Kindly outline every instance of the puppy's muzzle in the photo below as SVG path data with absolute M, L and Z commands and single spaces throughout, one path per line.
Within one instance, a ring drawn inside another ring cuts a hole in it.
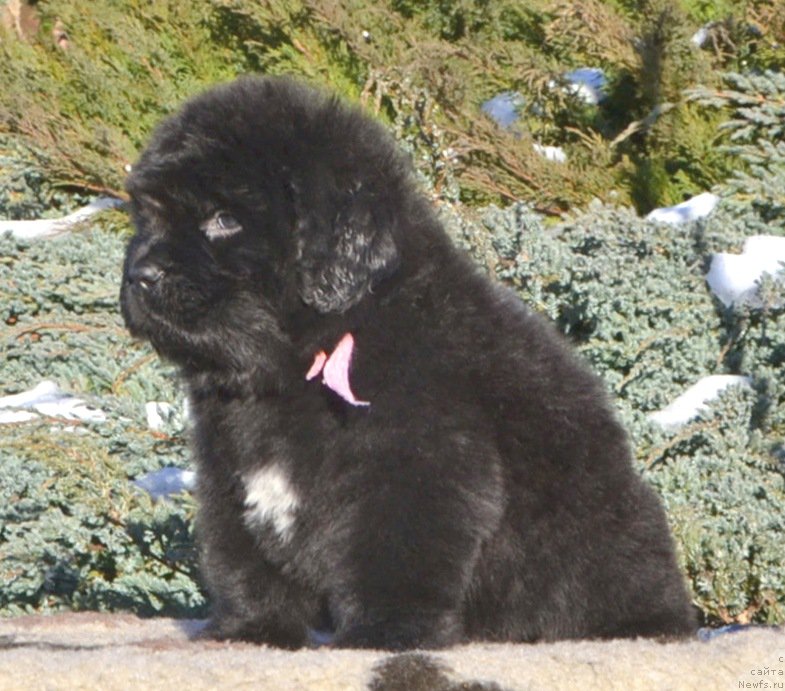
M 130 288 L 134 286 L 146 291 L 152 288 L 161 281 L 165 272 L 158 264 L 147 261 L 141 261 L 131 266 L 128 271 L 126 277 L 126 282 Z

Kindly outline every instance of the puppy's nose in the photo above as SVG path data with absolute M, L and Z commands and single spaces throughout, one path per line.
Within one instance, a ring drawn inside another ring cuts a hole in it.
M 145 290 L 148 290 L 158 283 L 164 275 L 163 269 L 155 263 L 144 262 L 131 267 L 127 275 L 127 280 L 129 284 L 134 284 Z

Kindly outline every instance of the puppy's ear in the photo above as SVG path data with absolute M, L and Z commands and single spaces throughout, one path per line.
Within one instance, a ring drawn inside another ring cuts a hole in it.
M 323 313 L 342 312 L 356 304 L 379 282 L 393 273 L 398 264 L 399 255 L 393 235 L 394 210 L 359 183 L 348 190 L 329 190 L 326 185 L 316 184 L 309 189 L 300 184 L 293 184 L 297 219 L 296 234 L 296 254 L 298 278 L 298 291 L 303 301 Z

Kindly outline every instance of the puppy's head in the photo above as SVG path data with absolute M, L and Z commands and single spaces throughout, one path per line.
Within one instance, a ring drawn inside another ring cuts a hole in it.
M 384 129 L 357 111 L 306 87 L 281 79 L 246 78 L 214 89 L 194 99 L 159 126 L 126 182 L 136 233 L 128 246 L 121 292 L 122 315 L 133 334 L 150 340 L 160 353 L 183 365 L 244 368 L 286 343 L 287 335 L 282 325 L 291 309 L 310 309 L 322 314 L 344 312 L 363 300 L 375 285 L 395 273 L 399 260 L 397 217 L 410 189 L 409 169 Z

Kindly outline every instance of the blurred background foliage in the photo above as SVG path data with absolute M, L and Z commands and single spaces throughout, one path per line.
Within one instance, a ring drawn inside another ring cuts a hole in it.
M 641 211 L 678 202 L 725 178 L 734 163 L 714 147 L 718 115 L 685 98 L 685 88 L 717 86 L 721 71 L 780 69 L 785 61 L 785 7 L 776 0 L 706 2 L 702 0 L 395 0 L 197 0 L 193 1 L 97 0 L 88 4 L 59 0 L 36 2 L 37 30 L 17 28 L 23 40 L 13 40 L 13 26 L 0 43 L 0 132 L 21 136 L 52 182 L 71 188 L 121 193 L 125 165 L 132 161 L 155 122 L 201 88 L 244 72 L 293 73 L 362 101 L 381 118 L 407 132 L 419 166 L 435 181 L 435 189 L 475 205 L 525 200 L 552 215 L 595 198 L 632 203 Z M 566 83 L 565 74 L 584 66 L 604 70 L 606 97 L 596 104 L 585 103 Z M 479 108 L 486 100 L 505 91 L 519 94 L 519 119 L 514 128 L 499 129 Z M 546 160 L 533 149 L 533 144 L 564 147 L 569 165 Z M 702 30 L 702 47 L 693 39 Z
M 7 2 L 0 46 L 0 218 L 59 216 L 99 192 L 121 196 L 125 172 L 159 119 L 200 89 L 243 73 L 294 74 L 341 93 L 386 123 L 407 150 L 454 238 L 535 308 L 548 314 L 604 378 L 633 436 L 640 470 L 663 496 L 695 601 L 707 623 L 785 622 L 785 566 L 781 560 L 785 522 L 785 303 L 782 282 L 766 281 L 759 304 L 726 308 L 711 295 L 703 279 L 713 252 L 739 251 L 745 237 L 758 233 L 785 235 L 785 4 L 774 0 L 528 0 L 322 0 L 68 1 L 40 0 L 25 15 L 23 3 Z M 193 500 L 185 493 L 154 502 L 131 481 L 165 466 L 188 467 L 187 420 L 173 370 L 127 336 L 118 313 L 117 294 L 128 219 L 122 210 L 106 212 L 71 234 L 42 242 L 0 237 L 0 395 L 15 393 L 50 378 L 106 413 L 102 423 L 46 419 L 0 426 L 0 615 L 69 609 L 131 610 L 145 615 L 204 616 L 207 606 L 196 566 L 192 532 Z M 753 387 L 728 391 L 706 412 L 677 431 L 663 431 L 646 418 L 700 377 L 711 374 L 746 374 Z M 676 227 L 648 222 L 640 214 L 711 188 L 722 197 L 710 218 Z M 584 67 L 603 69 L 606 96 L 597 104 L 584 101 L 565 76 Z M 517 121 L 502 128 L 481 110 L 488 98 L 513 92 Z M 159 430 L 147 425 L 145 403 L 170 402 L 176 411 Z M 547 160 L 534 145 L 563 147 L 567 162 Z

